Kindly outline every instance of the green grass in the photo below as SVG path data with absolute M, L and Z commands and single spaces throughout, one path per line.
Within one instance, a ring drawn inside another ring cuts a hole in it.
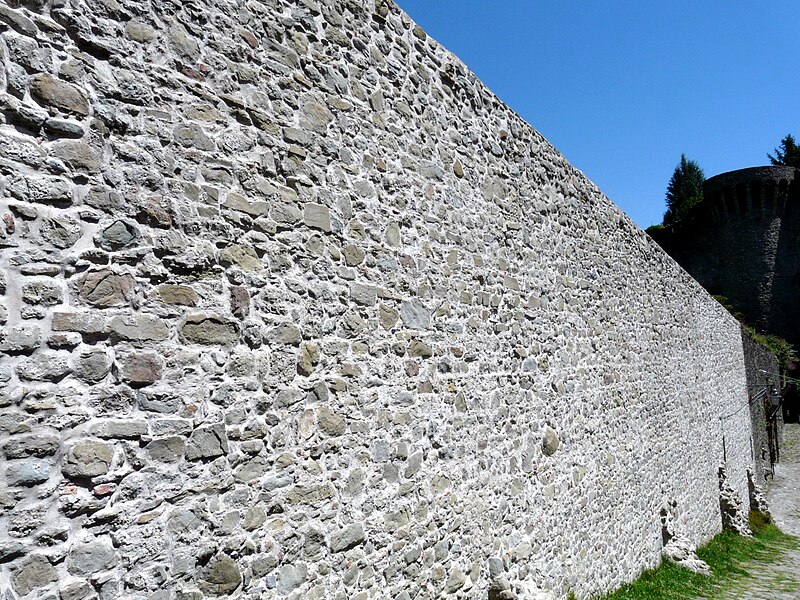
M 656 568 L 645 572 L 635 581 L 606 596 L 604 600 L 628 600 L 687 599 L 702 596 L 714 596 L 749 575 L 747 563 L 767 563 L 776 561 L 786 550 L 800 548 L 800 540 L 783 533 L 761 513 L 751 513 L 750 518 L 753 538 L 743 537 L 729 531 L 723 531 L 697 551 L 697 555 L 711 567 L 712 575 L 704 576 L 666 561 Z

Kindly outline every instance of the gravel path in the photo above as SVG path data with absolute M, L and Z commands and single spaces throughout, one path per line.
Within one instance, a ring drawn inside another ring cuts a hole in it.
M 774 481 L 770 484 L 767 494 L 769 505 L 775 522 L 784 532 L 800 537 L 800 424 L 786 424 L 784 431 L 784 438 L 781 453 L 781 463 L 776 465 Z M 727 589 L 719 598 L 743 600 L 800 600 L 800 550 L 789 550 L 778 561 L 769 564 L 753 563 L 744 565 L 753 577 L 740 580 L 732 589 Z

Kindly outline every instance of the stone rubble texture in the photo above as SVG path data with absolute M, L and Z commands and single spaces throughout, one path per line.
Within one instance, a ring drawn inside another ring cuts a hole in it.
M 0 3 L 0 443 L 0 591 L 6 598 L 193 599 L 221 596 L 248 598 L 544 598 L 587 597 L 629 581 L 661 559 L 661 505 L 674 503 L 674 533 L 695 547 L 722 529 L 717 471 L 724 454 L 719 419 L 748 401 L 739 325 L 555 149 L 393 4 L 384 0 L 206 0 L 202 3 L 149 0 L 26 0 Z M 727 486 L 747 499 L 747 469 L 752 467 L 748 410 L 725 422 Z

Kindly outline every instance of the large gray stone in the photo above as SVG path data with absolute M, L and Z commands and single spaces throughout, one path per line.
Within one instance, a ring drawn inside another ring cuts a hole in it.
M 72 169 L 95 173 L 100 170 L 102 157 L 100 151 L 81 140 L 69 139 L 56 141 L 51 148 L 50 152 L 52 156 L 60 160 Z
M 302 585 L 307 576 L 307 568 L 303 565 L 291 565 L 285 564 L 280 567 L 277 582 L 277 588 L 280 594 L 288 594 Z
M 98 420 L 91 424 L 88 428 L 89 433 L 103 439 L 137 439 L 147 434 L 148 430 L 147 420 L 141 419 L 135 419 L 129 418 L 123 419 L 107 418 Z
M 42 352 L 26 358 L 17 364 L 16 371 L 19 378 L 26 381 L 47 381 L 54 382 L 63 379 L 70 371 L 67 354 L 62 352 Z
M 141 387 L 153 384 L 161 378 L 162 372 L 162 361 L 159 355 L 153 352 L 129 352 L 123 354 L 118 357 L 118 361 L 121 371 L 122 380 L 133 387 Z
M 189 439 L 186 452 L 186 458 L 189 460 L 208 459 L 227 454 L 228 450 L 228 440 L 225 429 L 225 424 L 219 424 L 197 428 L 192 433 Z
M 330 549 L 334 552 L 343 552 L 363 543 L 367 540 L 362 523 L 355 523 L 345 527 L 332 534 L 330 540 Z
M 138 225 L 127 219 L 117 219 L 103 228 L 100 233 L 96 236 L 96 243 L 103 249 L 112 251 L 117 250 L 133 245 L 140 238 L 140 233 Z
M 199 57 L 200 51 L 199 45 L 196 39 L 188 33 L 184 26 L 177 22 L 173 22 L 169 30 L 169 41 L 172 47 L 178 54 L 186 59 L 195 60 Z
M 399 314 L 401 319 L 406 327 L 413 329 L 426 329 L 430 327 L 431 317 L 430 313 L 418 298 L 413 299 L 402 302 Z
M 35 37 L 39 30 L 33 21 L 25 16 L 22 12 L 14 10 L 8 6 L 4 5 L 0 5 L 0 20 L 6 23 L 14 29 L 26 36 Z
M 43 482 L 48 479 L 53 463 L 52 459 L 43 459 L 29 458 L 15 461 L 8 461 L 6 471 L 6 481 L 8 486 L 32 486 Z
M 328 406 L 323 406 L 318 409 L 317 414 L 317 419 L 319 427 L 325 434 L 332 436 L 341 436 L 346 430 L 346 423 L 343 417 L 334 413 Z
M 75 355 L 73 355 L 74 369 L 74 373 L 78 378 L 90 383 L 97 382 L 106 377 L 110 371 L 112 362 L 108 354 L 103 348 L 95 347 L 84 347 Z
M 75 575 L 92 575 L 99 572 L 105 571 L 115 566 L 118 561 L 116 552 L 110 541 L 106 539 L 96 539 L 91 541 L 74 545 L 69 552 L 67 563 L 67 567 L 69 572 Z
M 61 286 L 57 281 L 49 280 L 35 280 L 33 281 L 28 281 L 23 284 L 21 289 L 23 302 L 33 305 L 42 306 L 54 306 L 62 303 L 62 290 Z
M 553 455 L 558 450 L 560 442 L 556 431 L 548 425 L 545 425 L 543 430 L 542 439 L 542 451 L 547 456 Z
M 181 332 L 184 339 L 189 343 L 207 345 L 230 345 L 236 343 L 239 338 L 238 326 L 236 322 L 216 315 L 195 314 L 188 316 Z
M 22 201 L 52 205 L 62 208 L 68 207 L 73 201 L 73 187 L 69 181 L 56 177 L 41 176 L 36 177 L 20 175 L 9 182 L 7 188 L 12 197 Z
M 109 331 L 109 324 L 108 319 L 104 316 L 93 312 L 63 311 L 53 311 L 52 328 L 55 331 L 75 332 L 90 337 L 107 334 Z
M 57 571 L 46 558 L 38 554 L 32 554 L 13 567 L 11 577 L 11 581 L 15 591 L 21 596 L 25 596 L 31 592 L 37 590 L 44 588 L 51 583 L 58 581 L 59 576 Z
M 5 456 L 8 459 L 31 457 L 36 457 L 41 458 L 55 455 L 59 447 L 59 438 L 55 435 L 40 432 L 36 434 L 20 435 L 14 436 L 9 439 L 3 444 L 2 449 Z
M 158 293 L 164 303 L 175 305 L 184 306 L 196 306 L 199 300 L 199 297 L 192 287 L 186 285 L 168 284 L 163 284 L 158 289 Z
M 43 239 L 59 249 L 65 249 L 74 245 L 81 237 L 83 233 L 83 228 L 79 220 L 68 215 L 56 215 L 43 219 L 40 230 Z
M 203 130 L 198 124 L 187 124 L 176 127 L 174 131 L 174 141 L 182 146 L 195 148 L 201 150 L 210 151 L 215 149 L 215 143 Z
M 176 462 L 184 455 L 186 448 L 186 439 L 179 436 L 172 436 L 164 438 L 156 439 L 150 442 L 145 448 L 149 456 L 154 460 L 162 462 Z
M 253 272 L 261 270 L 264 265 L 253 248 L 237 244 L 232 244 L 224 249 L 220 255 L 220 263 L 224 266 L 236 266 L 247 272 Z
M 199 588 L 205 593 L 214 596 L 229 596 L 238 588 L 242 581 L 241 573 L 235 561 L 225 554 L 221 554 L 212 558 L 204 567 L 200 569 L 197 575 L 197 583 Z
M 34 76 L 31 81 L 30 88 L 31 95 L 42 104 L 66 112 L 84 116 L 89 115 L 89 102 L 85 93 L 76 86 L 58 79 L 49 74 L 44 73 Z
M 304 223 L 309 227 L 321 230 L 325 232 L 331 232 L 331 224 L 329 210 L 326 206 L 314 203 L 307 203 L 304 208 Z
M 320 361 L 320 350 L 318 345 L 312 342 L 302 343 L 298 352 L 297 367 L 297 371 L 300 375 L 309 376 L 313 371 L 315 367 Z
M 169 326 L 165 321 L 155 316 L 147 314 L 131 314 L 133 315 L 115 317 L 109 322 L 109 327 L 113 338 L 119 341 L 144 342 L 161 341 L 166 340 L 169 335 Z
M 135 282 L 132 276 L 125 274 L 118 274 L 110 270 L 104 269 L 97 271 L 91 271 L 86 274 L 80 284 L 79 291 L 79 298 L 89 304 L 102 308 L 128 305 Z
M 125 25 L 125 34 L 132 40 L 139 43 L 147 43 L 151 41 L 155 38 L 156 32 L 154 28 L 141 19 L 137 18 L 128 21 Z
M 270 209 L 270 204 L 266 202 L 258 200 L 251 200 L 237 193 L 231 192 L 227 194 L 223 207 L 242 212 L 254 217 L 259 217 L 268 213 Z
M 302 334 L 300 329 L 295 325 L 291 323 L 285 323 L 277 326 L 270 330 L 266 336 L 266 340 L 271 343 L 277 345 L 299 345 L 302 340 Z
M 91 440 L 75 443 L 67 452 L 62 469 L 65 475 L 69 477 L 83 478 L 99 476 L 108 472 L 113 461 L 114 453 L 114 448 L 112 444 Z
M 35 325 L 16 325 L 14 326 L 5 326 L 0 329 L 0 352 L 15 353 L 27 353 L 33 351 L 41 346 L 41 331 L 39 327 Z

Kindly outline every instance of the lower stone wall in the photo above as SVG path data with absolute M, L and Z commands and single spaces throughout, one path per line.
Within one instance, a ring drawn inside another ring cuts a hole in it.
M 670 506 L 672 533 L 698 546 L 721 529 L 718 471 L 725 455 L 727 484 L 744 499 L 752 460 L 744 358 L 738 323 L 547 142 L 392 3 L 381 0 L 289 0 L 180 2 L 57 0 L 0 5 L 0 556 L 0 593 L 6 598 L 194 600 L 207 597 L 332 599 L 486 597 L 492 588 L 530 598 L 538 588 L 557 598 L 586 597 L 618 587 L 661 560 L 663 507 Z
M 767 396 L 752 402 L 750 408 L 752 427 L 752 442 L 755 480 L 761 487 L 765 484 L 767 477 L 772 475 L 772 466 L 779 458 L 783 427 L 783 411 L 772 408 L 771 397 L 773 392 L 781 393 L 780 367 L 777 359 L 773 353 L 758 343 L 743 329 L 742 334 L 748 390 L 749 396 L 754 397 L 768 390 Z

